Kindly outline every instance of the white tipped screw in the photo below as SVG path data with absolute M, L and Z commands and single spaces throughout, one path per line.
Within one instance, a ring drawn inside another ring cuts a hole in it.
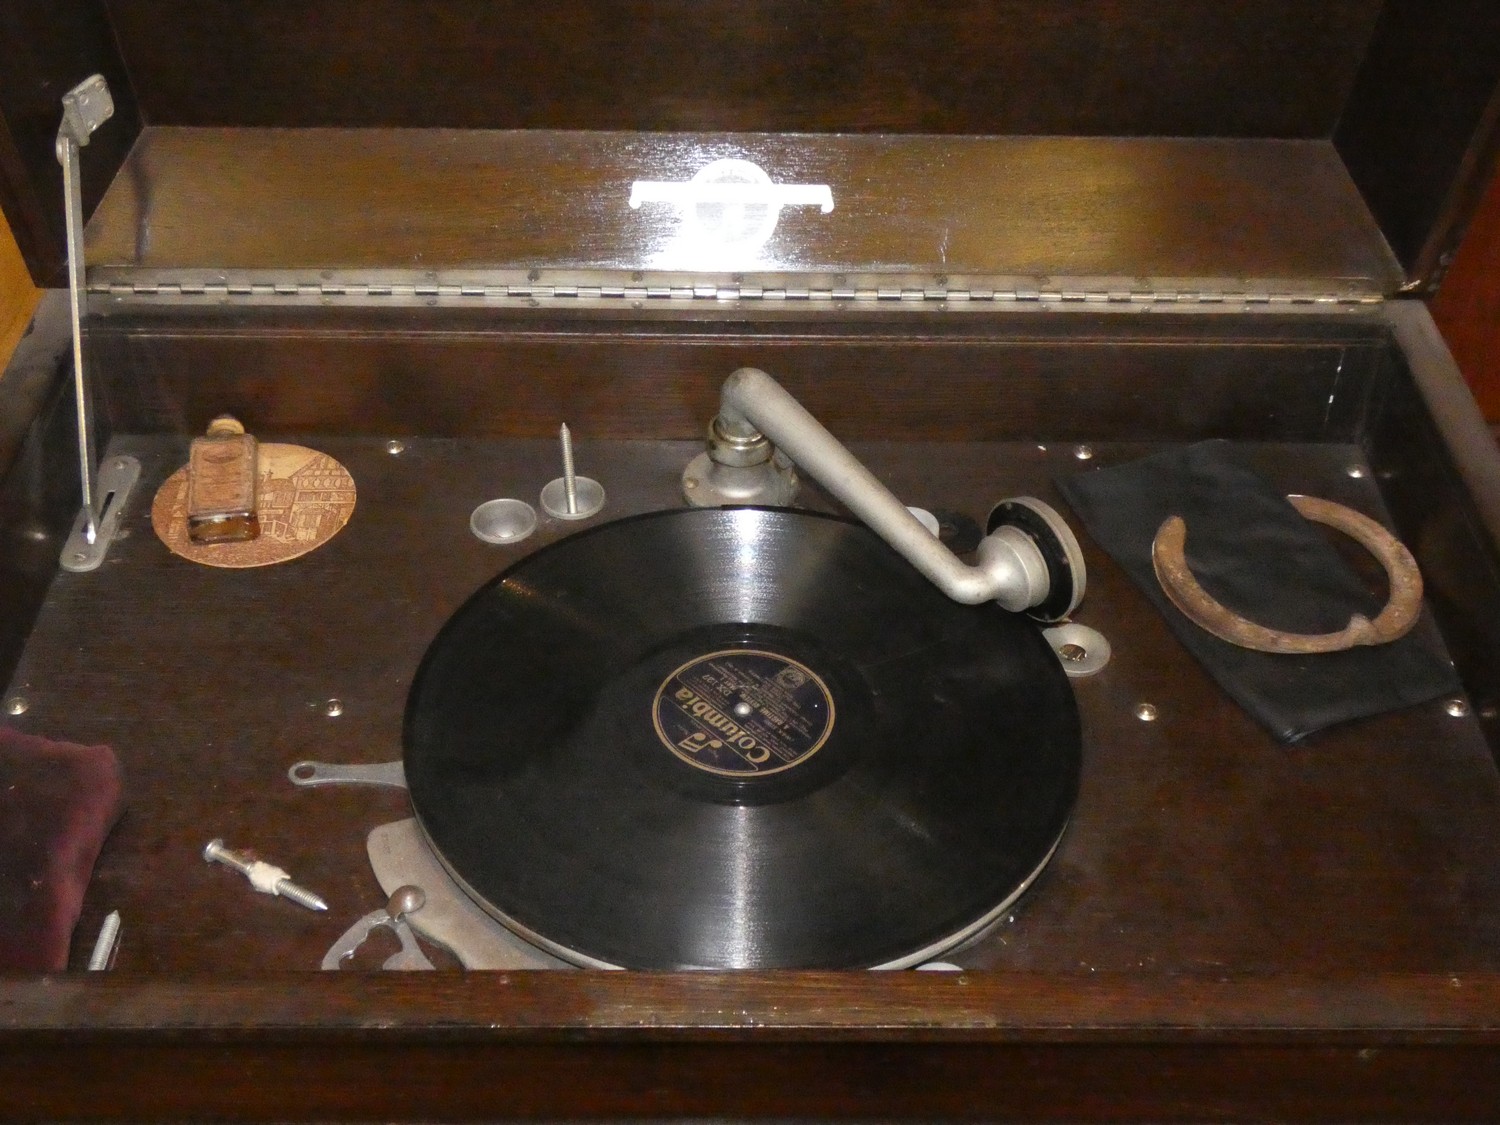
M 327 904 L 321 897 L 292 882 L 285 871 L 263 861 L 251 859 L 224 846 L 222 839 L 214 839 L 205 846 L 203 856 L 206 861 L 227 866 L 244 874 L 257 892 L 283 896 L 311 911 L 327 911 Z

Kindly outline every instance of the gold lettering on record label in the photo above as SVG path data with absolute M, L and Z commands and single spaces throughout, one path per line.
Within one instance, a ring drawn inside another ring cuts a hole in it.
M 826 743 L 836 721 L 833 695 L 819 674 L 796 660 L 766 650 L 740 649 L 712 652 L 681 665 L 660 686 L 653 702 L 653 727 L 664 746 L 680 759 L 705 772 L 738 778 L 765 776 L 788 770 L 805 761 Z
M 174 553 L 198 563 L 225 568 L 259 567 L 287 561 L 316 549 L 339 532 L 352 516 L 356 503 L 356 485 L 346 468 L 331 456 L 296 444 L 261 443 L 259 447 L 256 503 L 260 525 L 260 537 L 242 542 L 198 543 L 188 537 L 188 475 L 186 467 L 177 471 L 159 488 L 152 506 L 152 526 L 158 537 Z

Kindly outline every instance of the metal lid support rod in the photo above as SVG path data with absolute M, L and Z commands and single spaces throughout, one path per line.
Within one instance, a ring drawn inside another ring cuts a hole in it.
M 999 504 L 990 520 L 990 532 L 979 546 L 977 566 L 966 565 L 910 513 L 904 504 L 772 377 L 755 368 L 741 368 L 730 375 L 722 387 L 720 412 L 710 425 L 708 450 L 689 464 L 683 476 L 684 495 L 694 505 L 733 503 L 789 503 L 796 484 L 790 466 L 780 465 L 771 445 L 818 481 L 949 597 L 968 605 L 995 600 L 1004 608 L 1050 621 L 1065 618 L 1080 602 L 1086 585 L 1082 553 L 1070 529 L 1051 507 L 1031 497 L 1018 498 Z
M 73 365 L 82 507 L 60 557 L 60 565 L 68 571 L 90 571 L 102 564 L 115 533 L 128 495 L 139 478 L 140 465 L 133 457 L 112 456 L 102 469 L 97 464 L 91 387 L 88 377 L 83 340 L 83 324 L 87 314 L 84 235 L 79 150 L 114 111 L 113 99 L 103 76 L 95 74 L 75 87 L 62 97 L 63 113 L 56 140 L 56 153 L 63 170 L 64 197 L 73 354 Z

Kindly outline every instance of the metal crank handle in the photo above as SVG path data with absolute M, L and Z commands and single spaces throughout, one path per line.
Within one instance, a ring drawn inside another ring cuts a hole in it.
M 351 958 L 375 929 L 385 929 L 396 937 L 400 944 L 400 949 L 384 961 L 382 967 L 387 970 L 434 970 L 435 966 L 422 951 L 407 919 L 407 915 L 421 909 L 426 900 L 425 892 L 414 886 L 403 886 L 393 893 L 385 907 L 370 913 L 351 926 L 326 953 L 321 963 L 321 970 L 339 970 L 347 959 Z
M 333 785 L 361 785 L 407 789 L 403 762 L 399 760 L 369 764 L 339 764 L 305 760 L 293 764 L 288 770 L 288 776 L 294 785 L 306 787 Z

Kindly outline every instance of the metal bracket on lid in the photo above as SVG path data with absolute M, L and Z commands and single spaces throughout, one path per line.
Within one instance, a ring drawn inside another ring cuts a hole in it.
M 102 563 L 119 524 L 125 501 L 140 476 L 140 464 L 132 457 L 113 457 L 102 472 L 97 463 L 91 389 L 86 367 L 82 330 L 87 308 L 83 211 L 79 151 L 93 133 L 114 114 L 114 103 L 105 79 L 96 73 L 62 96 L 63 113 L 56 140 L 56 154 L 63 171 L 64 195 L 73 354 L 73 364 L 82 506 L 60 558 L 62 568 L 78 572 L 94 570 Z

